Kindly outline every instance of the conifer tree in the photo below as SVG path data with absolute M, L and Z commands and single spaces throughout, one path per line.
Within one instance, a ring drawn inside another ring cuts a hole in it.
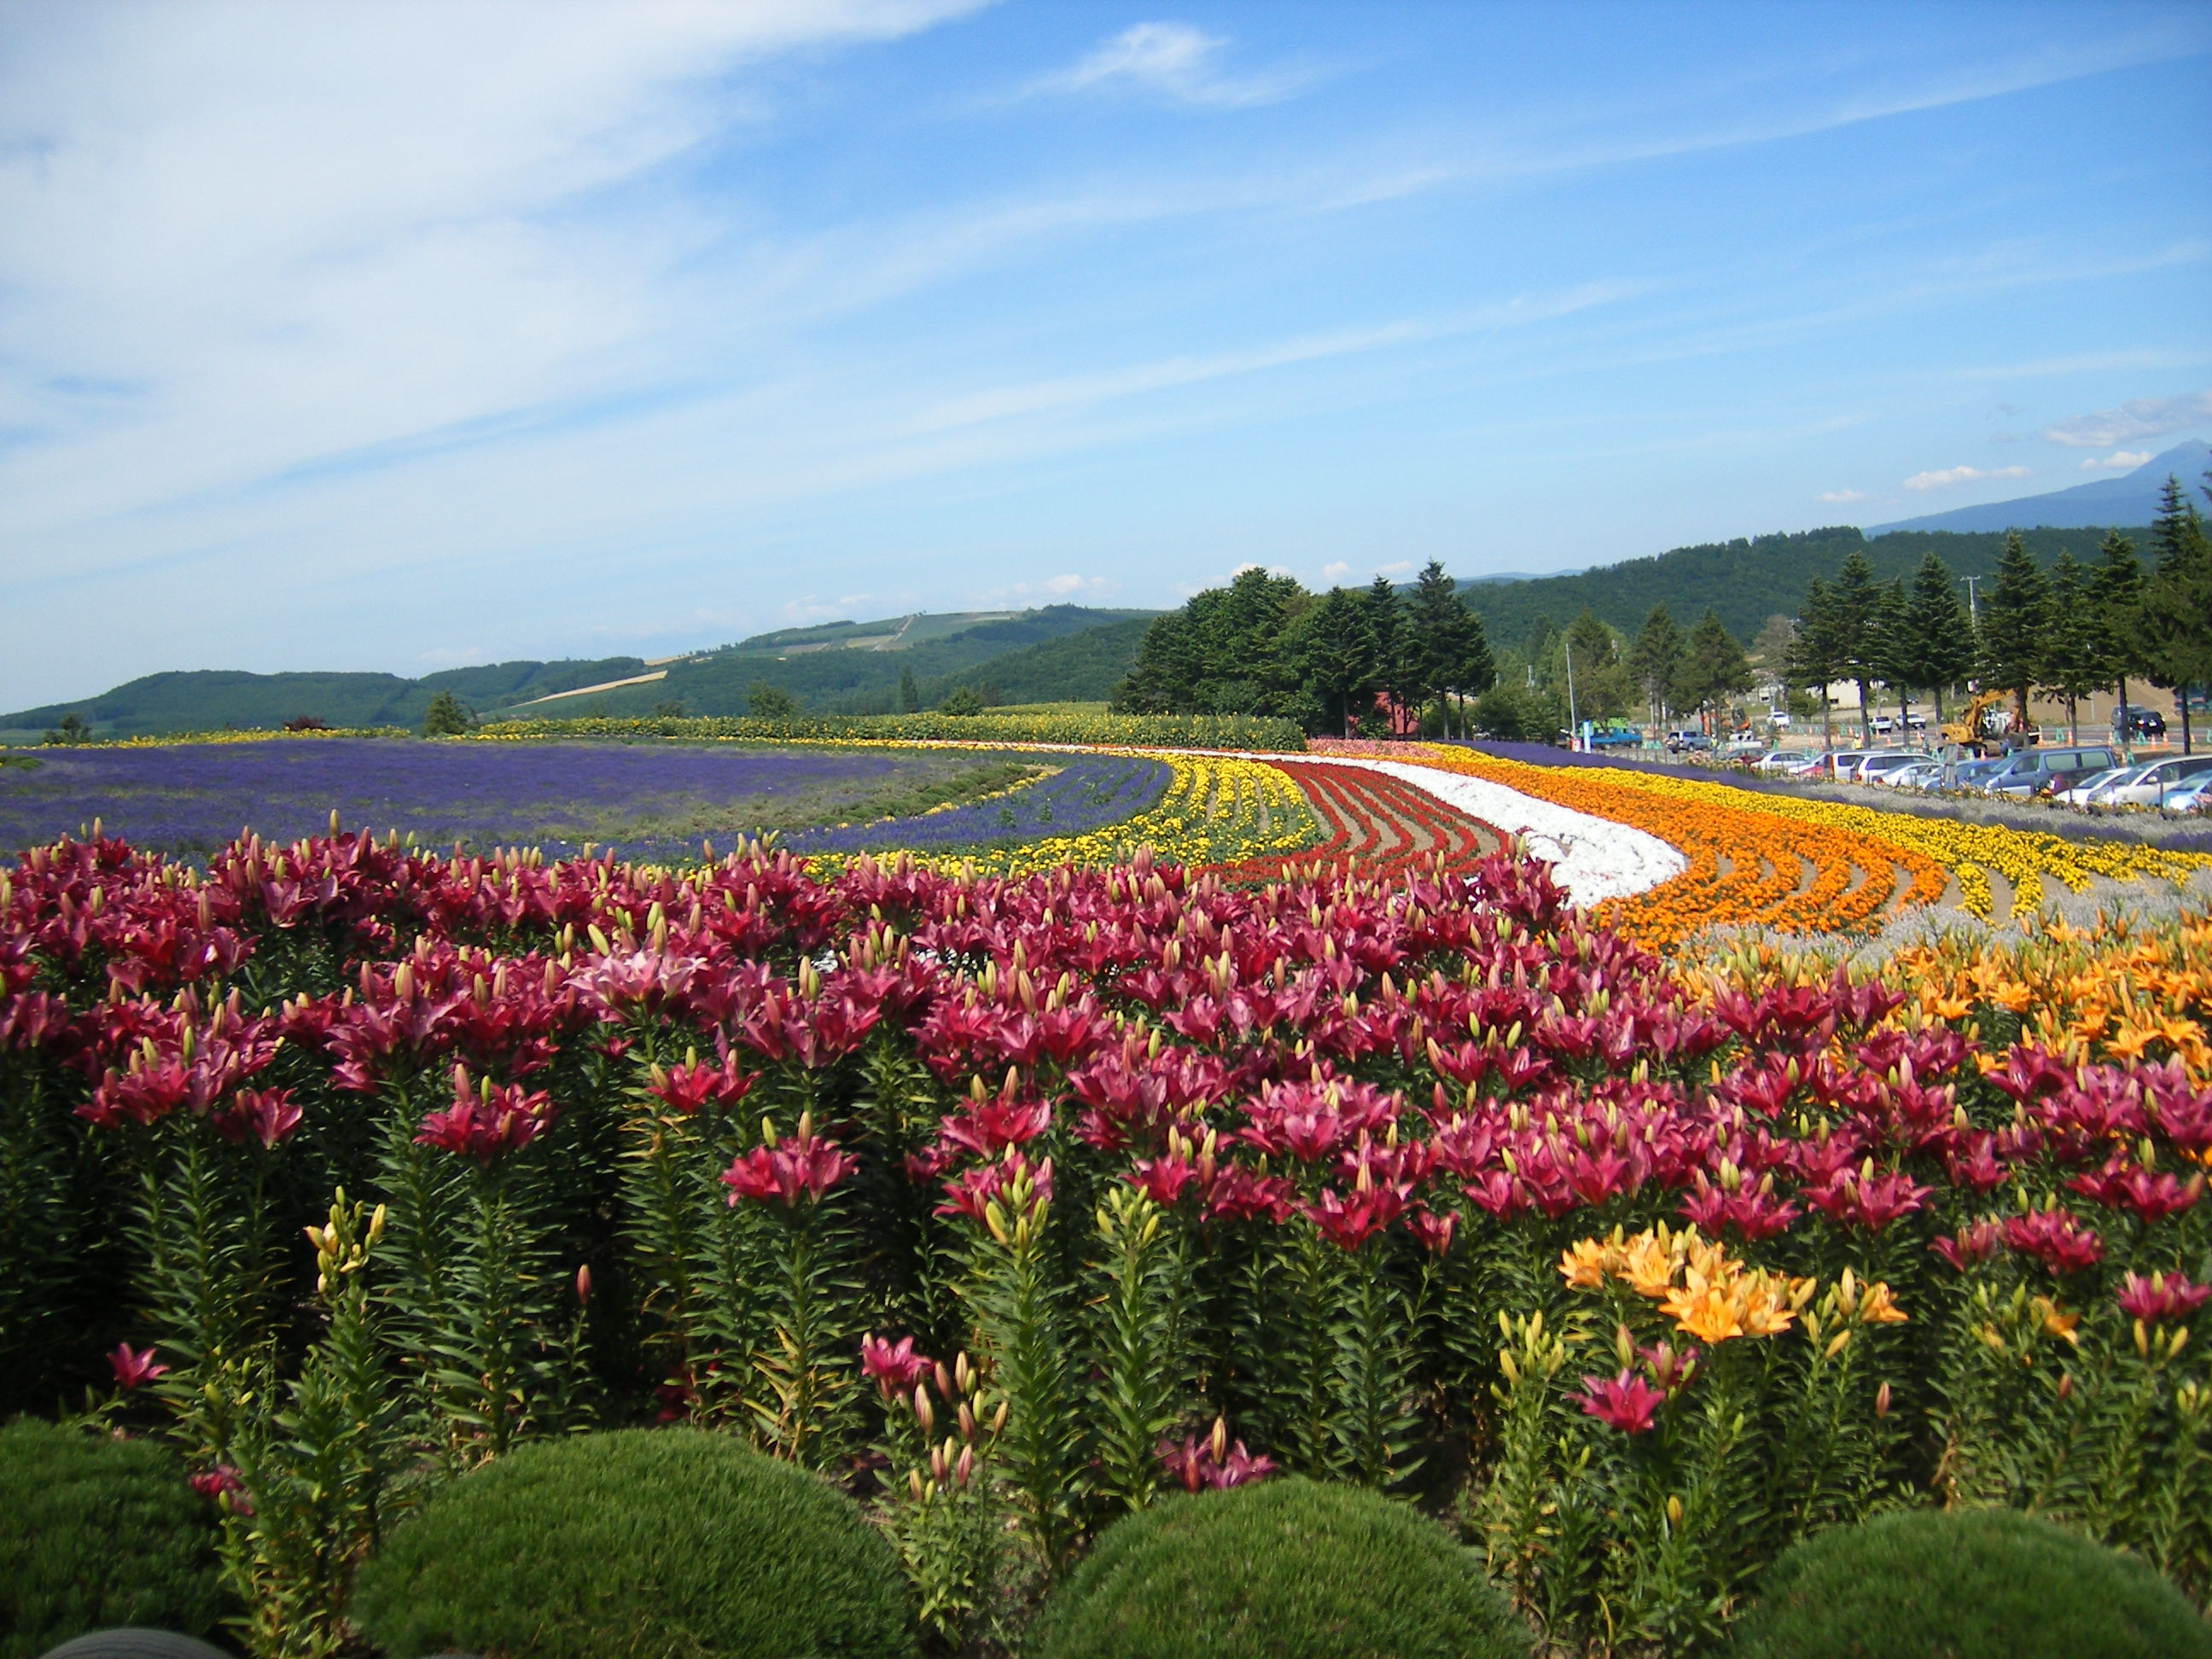
M 1820 700 L 1824 748 L 1833 748 L 1832 711 L 1827 689 L 1844 672 L 1844 654 L 1838 638 L 1837 612 L 1831 590 L 1817 575 L 1809 581 L 1804 601 L 1796 621 L 1796 629 L 1784 667 L 1790 684 L 1818 696 Z
M 1990 593 L 1981 610 L 1981 675 L 1987 684 L 2014 693 L 2021 732 L 2028 729 L 2030 690 L 2040 679 L 2045 635 L 2049 622 L 2049 591 L 2040 571 L 2026 550 L 2018 532 L 2008 532 Z
M 1349 737 L 1360 700 L 1374 690 L 1378 665 L 1373 626 L 1366 596 L 1333 586 L 1300 621 L 1292 648 L 1306 689 L 1324 712 L 1333 731 Z
M 1376 574 L 1364 597 L 1376 649 L 1376 686 L 1401 708 L 1413 708 L 1421 699 L 1413 671 L 1411 644 L 1402 604 L 1394 586 L 1385 576 Z
M 1691 633 L 1685 647 L 1677 691 L 1688 707 L 1721 708 L 1729 696 L 1747 691 L 1754 681 L 1750 664 L 1741 647 L 1720 621 L 1716 611 L 1710 606 Z
M 2145 577 L 2130 540 L 2116 529 L 2107 534 L 2100 549 L 2101 560 L 2091 578 L 2090 598 L 2102 672 L 2114 686 L 2119 709 L 2128 708 L 2128 679 L 2144 676 L 2149 667 L 2142 635 Z
M 1908 681 L 1929 692 L 1935 701 L 1936 722 L 1942 721 L 1944 691 L 1965 683 L 1973 664 L 1972 627 L 1949 569 L 1939 556 L 1931 551 L 1923 556 L 1906 598 L 1902 629 L 1902 669 Z
M 2190 700 L 2192 687 L 2212 683 L 2212 547 L 2201 514 L 2174 477 L 2170 477 L 2162 489 L 2160 511 L 2153 526 L 2152 544 L 2158 556 L 2141 612 L 2153 682 L 2178 693 L 2185 752 L 2194 751 Z
M 1832 639 L 1838 649 L 1839 665 L 1857 688 L 1863 737 L 1867 734 L 1871 681 L 1881 675 L 1880 626 L 1883 596 L 1872 566 L 1863 552 L 1854 550 L 1845 557 L 1830 594 Z
M 1685 651 L 1684 639 L 1663 601 L 1652 605 L 1627 656 L 1629 672 L 1662 723 L 1666 718 L 1674 685 L 1681 672 Z
M 1872 628 L 1873 639 L 1870 657 L 1881 681 L 1898 693 L 1899 707 L 1899 732 L 1900 738 L 1909 724 L 1911 677 L 1909 663 L 1909 643 L 1905 632 L 1908 598 L 1904 582 L 1900 577 L 1881 587 Z
M 1417 680 L 1425 696 L 1434 694 L 1442 702 L 1449 697 L 1478 695 L 1496 682 L 1495 665 L 1480 620 L 1464 603 L 1455 583 L 1438 561 L 1431 560 L 1419 574 L 1407 623 L 1411 654 L 1418 663 Z M 1449 702 L 1445 703 L 1445 720 L 1449 727 Z
M 2038 684 L 2045 693 L 2063 700 L 2068 708 L 2069 742 L 2079 742 L 2078 702 L 2104 680 L 2098 630 L 2089 596 L 2089 574 L 2069 553 L 2063 550 L 2048 574 L 2049 602 Z
M 911 665 L 908 665 L 902 667 L 899 685 L 899 708 L 902 713 L 909 714 L 917 712 L 920 708 L 920 696 L 917 681 Z

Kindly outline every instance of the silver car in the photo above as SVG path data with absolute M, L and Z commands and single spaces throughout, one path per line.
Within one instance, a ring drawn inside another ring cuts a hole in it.
M 2129 769 L 2125 775 L 2106 778 L 2091 797 L 2095 804 L 2111 805 L 2150 805 L 2158 804 L 2163 795 L 2191 780 L 2212 770 L 2212 755 L 2168 757 Z
M 1882 781 L 1884 774 L 1912 763 L 1923 757 L 1912 751 L 1899 750 L 1888 750 L 1869 753 L 1860 757 L 1850 774 L 1850 781 L 1869 784 Z

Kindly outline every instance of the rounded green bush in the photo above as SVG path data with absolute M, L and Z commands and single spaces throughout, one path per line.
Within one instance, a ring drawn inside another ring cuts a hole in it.
M 798 1655 L 854 1659 L 913 1653 L 915 1641 L 904 1580 L 889 1544 L 863 1521 L 855 1504 L 812 1474 L 761 1455 L 732 1437 L 687 1429 L 623 1431 L 528 1444 L 439 1490 L 392 1532 L 361 1571 L 350 1612 L 361 1629 L 395 1659 L 456 1650 L 531 1656 L 531 1659 L 787 1659 Z
M 1781 1556 L 1763 1577 L 1759 1601 L 1737 1626 L 1735 1659 L 2203 1659 L 2212 1655 L 2212 1630 L 2177 1589 L 2139 1559 L 2102 1547 L 2048 1521 L 2003 1509 L 1950 1512 L 1899 1511 L 1815 1536 Z
M 1484 1578 L 1472 1554 L 1410 1507 L 1358 1487 L 1279 1479 L 1218 1492 L 1173 1496 L 1110 1527 L 1044 1609 L 1036 1638 L 1043 1659 L 1526 1659 L 1530 1638 Z
M 181 1462 L 168 1447 L 149 1440 L 119 1440 L 31 1419 L 20 1419 L 0 1429 L 0 1659 L 33 1659 L 50 1647 L 88 1632 L 118 1626 L 158 1626 L 194 1635 L 212 1633 L 228 1607 L 217 1578 L 217 1523 L 212 1506 L 191 1489 Z

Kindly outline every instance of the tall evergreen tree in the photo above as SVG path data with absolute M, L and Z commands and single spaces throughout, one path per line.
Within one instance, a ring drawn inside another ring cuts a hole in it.
M 2104 680 L 2100 635 L 2089 595 L 2090 573 L 2063 550 L 2048 574 L 2049 602 L 2038 684 L 2046 694 L 2063 700 L 2067 706 L 2069 741 L 2079 743 L 2078 702 Z
M 1401 708 L 1412 709 L 1422 700 L 1403 604 L 1395 589 L 1385 576 L 1376 575 L 1364 595 L 1376 651 L 1376 687 Z
M 2190 698 L 2192 687 L 2212 683 L 2212 538 L 2208 538 L 2202 514 L 2175 479 L 2170 476 L 2161 493 L 2161 509 L 2152 527 L 2152 544 L 2158 556 L 2141 611 L 2153 683 L 2177 690 L 2185 753 L 2194 751 Z
M 1449 697 L 1478 695 L 1496 683 L 1495 665 L 1481 623 L 1461 598 L 1457 586 L 1438 561 L 1431 560 L 1419 574 L 1406 623 L 1411 654 L 1418 663 L 1417 677 L 1425 696 L 1433 696 L 1444 704 L 1444 716 L 1449 728 Z
M 1832 638 L 1838 647 L 1842 669 L 1857 687 L 1863 738 L 1867 733 L 1871 682 L 1881 676 L 1881 653 L 1880 630 L 1883 602 L 1882 592 L 1871 563 L 1862 552 L 1854 550 L 1845 557 L 1830 593 Z
M 1673 689 L 1681 672 L 1685 650 L 1684 639 L 1663 601 L 1655 605 L 1648 614 L 1630 651 L 1627 662 L 1629 672 L 1661 720 L 1665 720 Z
M 1789 684 L 1818 696 L 1820 702 L 1824 748 L 1833 748 L 1832 711 L 1827 689 L 1846 671 L 1837 611 L 1831 588 L 1816 575 L 1809 581 L 1784 669 Z
M 2114 685 L 2118 707 L 2124 710 L 2129 703 L 2128 679 L 2144 676 L 2149 667 L 2143 635 L 2144 573 L 2130 539 L 2117 530 L 2109 532 L 2100 547 L 2100 561 L 2091 579 L 2090 595 L 2103 677 Z
M 2029 695 L 2040 676 L 2049 615 L 2049 592 L 2042 574 L 2025 549 L 2018 532 L 2008 532 L 1993 583 L 1980 611 L 1981 676 L 1987 684 L 2014 694 L 2021 732 L 2029 726 Z
M 1715 610 L 1710 606 L 1689 635 L 1674 688 L 1686 707 L 1717 710 L 1723 708 L 1728 698 L 1747 691 L 1754 682 L 1750 663 L 1742 648 L 1721 622 Z
M 1292 648 L 1306 689 L 1324 710 L 1333 732 L 1349 736 L 1362 701 L 1375 690 L 1378 665 L 1373 625 L 1366 597 L 1333 586 L 1300 620 Z
M 1906 681 L 1932 694 L 1938 724 L 1942 720 L 1944 691 L 1964 684 L 1973 665 L 1973 629 L 1949 568 L 1939 556 L 1931 551 L 1923 556 L 1906 598 L 1899 654 Z
M 917 681 L 911 665 L 908 665 L 902 667 L 898 694 L 900 712 L 904 713 L 915 713 L 920 709 L 920 696 Z
M 1909 726 L 1911 691 L 1913 682 L 1910 665 L 1910 643 L 1906 634 L 1907 592 L 1901 577 L 1881 587 L 1872 628 L 1873 641 L 1870 655 L 1881 682 L 1898 692 L 1899 707 L 1899 735 Z

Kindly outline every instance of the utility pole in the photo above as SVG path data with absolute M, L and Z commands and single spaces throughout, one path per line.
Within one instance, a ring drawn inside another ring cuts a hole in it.
M 1969 587 L 1970 623 L 1978 632 L 1978 617 L 1977 598 L 1977 583 L 1983 579 L 1972 574 L 1960 579 Z

